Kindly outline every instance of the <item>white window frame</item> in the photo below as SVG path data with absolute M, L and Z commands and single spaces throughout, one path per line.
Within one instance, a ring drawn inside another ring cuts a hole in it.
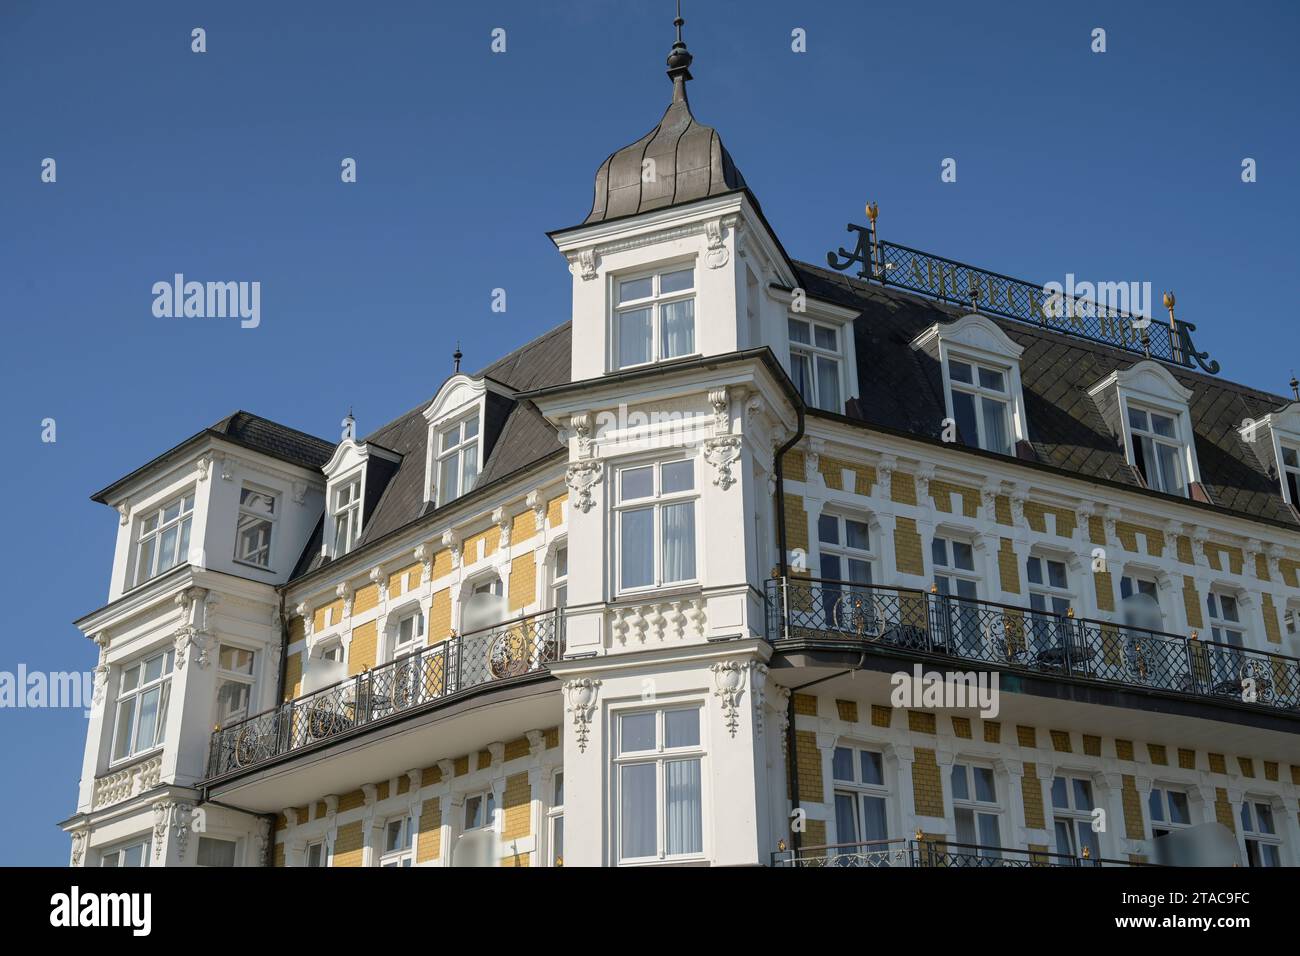
M 1190 475 L 1188 445 L 1182 420 L 1185 416 L 1182 411 L 1147 401 L 1125 400 L 1124 405 L 1124 417 L 1123 422 L 1129 463 L 1138 471 L 1148 489 L 1183 498 L 1190 497 L 1192 479 Z M 1156 445 L 1173 449 L 1182 484 L 1181 490 L 1167 488 L 1168 480 L 1158 456 L 1149 456 L 1145 448 L 1148 441 L 1154 451 Z M 1151 415 L 1158 415 L 1171 421 L 1174 434 L 1169 436 L 1159 434 L 1152 423 Z M 1134 411 L 1146 415 L 1147 427 L 1140 430 L 1133 422 L 1131 416 Z M 1143 460 L 1150 474 L 1144 472 L 1137 460 L 1137 446 L 1143 446 Z
M 878 559 L 876 544 L 877 536 L 872 528 L 868 515 L 827 508 L 819 515 L 816 532 L 818 547 L 818 575 L 822 580 L 838 580 L 860 585 L 878 583 L 876 563 Z M 859 524 L 866 528 L 867 544 L 866 549 L 852 546 L 848 542 L 848 522 Z M 828 579 L 822 562 L 825 557 L 838 558 L 841 563 L 841 578 Z M 854 582 L 849 572 L 850 562 L 858 562 L 866 567 L 867 577 L 866 582 Z M 824 541 L 822 523 L 824 519 L 835 520 L 837 542 Z
M 664 361 L 673 361 L 701 354 L 698 292 L 699 264 L 695 259 L 657 265 L 654 269 L 646 269 L 610 276 L 611 321 L 609 326 L 611 347 L 608 366 L 611 371 L 640 368 Z M 691 299 L 695 303 L 692 319 L 692 351 L 678 355 L 668 356 L 663 355 L 662 315 L 661 306 Z M 621 363 L 621 317 L 623 313 L 648 309 L 650 313 L 651 333 L 649 360 L 625 365 Z M 660 285 L 663 275 L 692 270 L 692 284 L 690 289 L 667 293 L 660 293 Z M 652 291 L 650 297 L 620 301 L 620 287 L 623 282 L 651 279 Z
M 277 493 L 250 483 L 244 483 L 240 485 L 238 514 L 235 532 L 234 561 L 243 565 L 264 570 L 271 570 L 272 551 L 276 538 L 275 529 L 277 525 L 281 506 L 281 496 Z M 255 553 L 265 553 L 265 562 L 260 562 L 240 555 L 241 542 L 244 532 L 242 527 L 246 518 L 255 521 L 267 523 L 266 541 Z M 245 493 L 249 493 L 269 499 L 271 503 L 271 513 L 264 513 L 250 509 L 244 502 Z
M 707 809 L 710 805 L 705 710 L 702 700 L 683 700 L 651 708 L 635 707 L 619 708 L 611 711 L 612 771 L 610 778 L 610 805 L 613 863 L 620 866 L 705 860 L 710 844 L 710 817 Z M 680 760 L 698 760 L 700 784 L 700 851 L 669 855 L 666 843 L 667 787 L 664 770 L 664 763 Z M 624 858 L 622 854 L 622 769 L 635 765 L 653 765 L 656 769 L 655 798 L 656 828 L 656 851 L 654 855 Z M 652 749 L 623 752 L 621 740 L 622 729 L 621 718 L 653 713 L 655 717 L 655 744 Z M 691 710 L 697 714 L 698 741 L 697 745 L 669 748 L 665 746 L 665 712 Z
M 427 631 L 427 616 L 422 605 L 418 602 L 410 602 L 390 613 L 390 619 L 394 622 L 388 629 L 385 642 L 386 662 L 391 662 L 411 653 L 426 645 L 428 636 Z M 404 642 L 400 641 L 402 624 L 409 620 L 413 621 L 410 639 Z
M 391 868 L 410 867 L 414 865 L 414 835 L 415 829 L 413 817 L 409 812 L 388 817 L 379 829 L 380 844 L 376 849 L 376 865 L 381 868 Z M 388 849 L 388 837 L 390 829 L 394 824 L 399 825 L 402 837 L 399 847 L 395 849 Z
M 1283 837 L 1278 831 L 1278 822 L 1280 814 L 1276 812 L 1271 800 L 1261 797 L 1246 795 L 1243 799 L 1239 815 L 1242 831 L 1243 848 L 1245 852 L 1247 866 L 1256 866 L 1251 860 L 1251 843 L 1255 844 L 1259 847 L 1271 847 L 1276 854 L 1276 862 L 1265 866 L 1284 866 L 1283 855 Z M 1266 808 L 1272 825 L 1272 831 L 1265 831 L 1259 825 L 1259 811 L 1261 807 Z
M 1121 623 L 1128 627 L 1164 632 L 1167 618 L 1165 608 L 1161 597 L 1159 580 L 1156 574 L 1144 569 L 1125 569 L 1119 579 L 1119 607 L 1117 611 L 1121 617 Z M 1128 598 L 1123 595 L 1126 581 L 1130 584 L 1131 596 L 1146 592 L 1140 587 L 1143 583 L 1151 585 L 1153 592 L 1148 594 L 1155 602 L 1157 610 L 1160 616 L 1159 627 L 1149 628 L 1139 625 L 1130 625 L 1122 619 L 1123 603 Z
M 191 488 L 179 494 L 170 496 L 159 505 L 152 506 L 138 515 L 134 524 L 136 531 L 133 550 L 135 563 L 132 587 L 137 587 L 188 562 L 190 545 L 192 540 L 196 492 Z M 175 528 L 177 532 L 172 550 L 171 564 L 161 568 L 162 558 L 161 544 L 164 536 Z M 180 505 L 177 515 L 169 520 L 165 519 L 167 512 L 173 505 Z M 144 561 L 144 550 L 147 543 L 152 545 L 149 562 Z M 146 522 L 152 520 L 156 522 L 152 530 L 145 532 Z
M 1032 550 L 1026 561 L 1025 569 L 1027 593 L 1030 600 L 1030 610 L 1042 614 L 1063 616 L 1075 605 L 1076 595 L 1071 585 L 1070 562 L 1064 556 L 1054 553 Z M 1049 563 L 1062 565 L 1065 584 L 1062 586 L 1052 585 Z M 1040 580 L 1037 584 L 1032 580 L 1030 569 L 1036 561 L 1038 563 Z M 1042 599 L 1043 608 L 1035 608 L 1033 601 L 1036 596 Z
M 994 362 L 955 351 L 949 351 L 944 366 L 944 376 L 947 392 L 947 411 L 956 426 L 956 393 L 971 395 L 976 429 L 976 436 L 957 435 L 963 444 L 970 445 L 972 436 L 974 446 L 986 451 L 1013 457 L 1018 439 L 1015 424 L 1015 411 L 1011 387 L 1011 367 L 1004 362 Z M 990 448 L 990 438 L 985 432 L 983 404 L 986 399 L 1002 406 L 1003 429 L 1007 439 L 1007 446 L 1003 448 Z M 1001 376 L 1004 386 L 1002 391 L 980 383 L 981 370 Z M 968 383 L 957 380 L 953 375 L 952 366 L 954 362 L 970 367 L 972 380 Z
M 1218 643 L 1243 648 L 1249 646 L 1249 628 L 1242 614 L 1241 597 L 1236 590 L 1215 585 L 1209 589 L 1206 596 L 1206 617 L 1211 639 Z M 1229 615 L 1229 606 L 1232 613 L 1235 617 Z M 1237 640 L 1231 639 L 1234 634 Z
M 982 576 L 979 570 L 979 560 L 975 543 L 961 535 L 942 529 L 936 529 L 931 538 L 929 558 L 932 566 L 932 582 L 939 588 L 939 577 L 959 581 L 965 581 L 974 585 L 974 595 L 961 595 L 958 589 L 950 587 L 946 592 L 941 587 L 939 593 L 957 600 L 980 600 Z M 970 549 L 972 568 L 960 568 L 956 563 L 956 552 L 953 546 L 954 542 Z M 945 542 L 945 564 L 940 564 L 935 557 L 935 544 L 938 540 Z
M 567 538 L 557 541 L 553 546 L 553 556 L 551 561 L 550 606 L 556 610 L 567 606 L 568 570 L 568 546 Z M 560 563 L 563 555 L 563 564 Z
M 867 842 L 864 835 L 865 815 L 863 811 L 863 798 L 883 800 L 885 812 L 885 839 L 889 839 L 892 793 L 884 750 L 881 746 L 844 742 L 836 745 L 832 754 L 832 800 L 831 811 L 836 829 L 834 843 L 852 843 L 860 845 Z M 840 832 L 837 797 L 848 796 L 853 802 L 853 814 L 855 833 L 851 835 Z M 862 753 L 871 753 L 879 758 L 881 782 L 877 784 L 864 780 L 862 772 Z M 835 776 L 835 759 L 838 751 L 847 751 L 850 756 L 852 778 Z M 888 848 L 882 845 L 877 849 L 883 853 Z M 878 851 L 862 850 L 867 853 Z
M 1300 509 L 1300 444 L 1279 438 L 1279 456 L 1278 461 L 1282 490 L 1287 501 L 1296 508 Z M 1292 464 L 1287 463 L 1286 458 L 1288 452 L 1292 455 L 1296 463 Z
M 337 559 L 345 555 L 355 548 L 362 532 L 364 489 L 364 478 L 362 472 L 358 470 L 341 478 L 330 487 L 330 544 L 332 556 Z M 340 550 L 339 536 L 340 522 L 345 517 L 347 521 L 347 539 Z M 353 487 L 357 490 L 355 496 L 345 504 L 340 503 L 342 492 Z
M 489 787 L 465 793 L 462 809 L 462 818 L 460 822 L 462 835 L 471 833 L 496 831 L 497 826 L 497 819 L 499 815 L 499 809 L 496 804 L 496 792 Z M 470 808 L 473 800 L 478 800 L 482 815 L 482 822 L 476 826 L 470 826 Z
M 1190 793 L 1182 786 L 1159 783 L 1153 786 L 1148 796 L 1146 811 L 1149 819 L 1153 839 L 1162 834 L 1156 834 L 1157 828 L 1166 833 L 1193 826 Z M 1170 798 L 1171 793 L 1182 795 L 1186 810 L 1187 822 L 1177 822 L 1172 819 L 1172 810 L 1174 803 Z M 1159 803 L 1163 818 L 1158 820 L 1152 808 L 1155 803 Z
M 325 868 L 329 867 L 330 863 L 328 848 L 328 842 L 322 837 L 321 839 L 308 841 L 303 851 L 303 863 L 306 868 Z M 316 865 L 311 862 L 311 854 L 313 848 L 319 848 L 319 861 Z
M 989 854 L 982 850 L 976 853 L 982 858 L 999 859 L 1009 835 L 1005 834 L 1003 823 L 1005 812 L 1002 802 L 997 773 L 987 762 L 976 759 L 957 758 L 953 764 L 949 776 L 949 785 L 952 795 L 954 843 L 963 843 L 958 834 L 957 815 L 959 811 L 972 813 L 971 820 L 975 833 L 974 844 L 983 847 L 988 846 L 984 841 L 980 827 L 980 816 L 991 816 L 995 818 L 998 834 L 997 851 Z M 994 801 L 977 799 L 976 769 L 987 772 L 992 782 Z M 958 768 L 965 768 L 967 798 L 958 798 L 954 778 Z M 958 853 L 966 853 L 966 848 L 959 848 Z
M 149 859 L 152 842 L 150 834 L 143 834 L 118 843 L 99 851 L 99 862 L 101 867 L 119 867 L 123 866 L 121 861 L 127 851 L 139 847 L 141 852 L 139 867 L 147 867 L 151 864 Z M 116 862 L 111 865 L 107 862 L 110 857 L 115 858 Z
M 175 651 L 169 647 L 140 655 L 117 668 L 117 692 L 114 702 L 112 729 L 109 740 L 110 766 L 127 762 L 162 749 L 166 743 L 167 721 L 170 714 L 171 679 L 174 671 Z M 140 700 L 155 689 L 159 689 L 158 706 L 155 718 L 155 739 L 146 747 L 139 747 Z M 117 756 L 117 745 L 122 715 L 122 704 L 128 700 L 135 702 L 131 710 L 130 746 L 125 754 Z M 163 662 L 159 676 L 146 682 L 144 678 L 146 665 L 160 657 Z M 123 683 L 128 672 L 138 668 L 141 680 L 133 687 L 124 691 Z
M 612 507 L 614 528 L 614 559 L 611 563 L 615 594 L 620 595 L 642 594 L 667 587 L 676 589 L 699 584 L 702 548 L 702 524 L 698 507 L 700 500 L 700 469 L 696 458 L 671 458 L 673 459 L 629 462 L 614 469 L 614 503 Z M 692 520 L 694 536 L 694 575 L 688 579 L 666 582 L 663 569 L 663 539 L 662 516 L 664 506 L 687 503 L 692 505 Z M 643 585 L 623 586 L 623 516 L 626 512 L 652 508 L 652 582 Z M 622 486 L 624 473 L 650 467 L 652 475 L 652 487 L 650 496 L 628 499 L 623 499 Z M 662 493 L 662 470 L 665 465 L 675 465 L 689 463 L 692 477 L 692 488 L 686 491 Z
M 436 442 L 434 450 L 433 477 L 436 495 L 436 504 L 440 507 L 469 493 L 475 486 L 482 470 L 483 422 L 479 407 L 475 406 L 471 414 L 458 416 L 440 424 L 431 433 Z M 454 495 L 449 495 L 442 479 L 443 464 L 452 459 L 456 459 L 457 490 Z M 443 437 L 454 429 L 457 434 L 456 443 L 443 448 Z M 466 468 L 472 454 L 473 474 L 467 474 Z M 473 435 L 466 435 L 467 427 L 472 424 L 474 431 Z
M 563 867 L 564 801 L 564 774 L 563 767 L 554 769 L 550 779 L 550 788 L 551 800 L 546 812 L 547 866 Z
M 1099 833 L 1093 829 L 1093 811 L 1097 805 L 1095 785 L 1090 774 L 1063 769 L 1055 773 L 1048 790 L 1048 798 L 1053 817 L 1052 830 L 1057 852 L 1080 859 L 1085 843 L 1080 838 L 1080 827 L 1086 827 L 1086 831 L 1090 836 L 1087 841 L 1092 860 L 1101 856 Z M 1088 807 L 1077 807 L 1076 780 L 1087 786 L 1093 806 Z M 1056 828 L 1057 823 L 1067 823 L 1069 836 L 1068 847 L 1063 850 Z M 1057 806 L 1055 785 L 1057 780 L 1064 781 L 1066 806 Z
M 216 702 L 217 710 L 217 723 L 223 726 L 245 719 L 255 711 L 258 657 L 258 653 L 254 650 L 229 641 L 223 641 L 218 645 L 217 654 Z M 221 713 L 221 690 L 227 684 L 238 684 L 247 688 L 247 710 L 240 716 L 228 717 Z M 228 649 L 249 654 L 251 658 L 248 673 L 229 670 L 222 666 L 221 651 Z
M 799 377 L 796 373 L 796 363 L 806 361 L 806 394 L 800 389 L 801 395 L 808 406 L 843 414 L 847 395 L 848 378 L 845 367 L 843 326 L 838 323 L 818 320 L 801 313 L 797 316 L 787 316 L 786 332 L 790 357 L 790 375 L 797 388 Z M 821 386 L 817 366 L 818 359 L 834 362 L 838 403 L 831 403 L 828 397 L 821 395 Z M 818 345 L 816 339 L 818 330 L 829 331 L 834 337 L 836 347 L 830 348 Z M 796 341 L 792 328 L 797 324 L 807 327 L 808 342 Z

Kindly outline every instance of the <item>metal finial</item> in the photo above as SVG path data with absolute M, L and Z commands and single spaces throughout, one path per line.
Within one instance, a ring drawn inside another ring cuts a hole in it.
M 1293 369 L 1289 384 L 1292 390 L 1294 398 L 1298 401 L 1300 401 L 1300 380 L 1298 380 Z
M 685 44 L 682 34 L 682 27 L 685 22 L 681 15 L 680 0 L 677 1 L 677 14 L 673 22 L 676 29 L 676 39 L 667 58 L 667 75 L 672 79 L 674 86 L 674 101 L 685 101 L 685 81 L 692 79 L 689 69 L 693 59 Z
M 459 341 L 458 340 L 455 352 L 453 353 L 454 367 L 454 373 L 459 373 L 461 361 L 463 357 L 460 347 Z
M 1176 329 L 1176 324 L 1174 308 L 1176 300 L 1173 291 L 1165 291 L 1162 298 L 1163 303 L 1169 313 L 1171 329 Z

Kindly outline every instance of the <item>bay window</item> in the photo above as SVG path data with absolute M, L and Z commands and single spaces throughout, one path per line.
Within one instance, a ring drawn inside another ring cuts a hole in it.
M 150 839 L 147 835 L 103 851 L 100 855 L 100 866 L 105 867 L 143 867 L 148 865 L 148 857 L 150 845 Z
M 441 506 L 471 491 L 477 480 L 479 464 L 479 419 L 477 413 L 438 432 L 437 470 L 438 477 L 437 492 L 437 503 Z
M 959 438 L 964 444 L 1001 454 L 1010 454 L 1012 449 L 1011 433 L 1009 424 L 1010 400 L 1007 370 L 958 358 L 949 358 L 947 364 L 952 412 Z
M 791 377 L 805 403 L 810 406 L 838 413 L 843 413 L 841 342 L 840 330 L 833 326 L 810 320 L 787 318 L 791 364 Z
M 615 321 L 615 351 L 618 369 L 691 355 L 696 352 L 694 267 L 656 272 L 650 275 L 626 278 L 617 282 Z
M 1132 450 L 1132 461 L 1148 488 L 1186 497 L 1187 492 L 1184 466 L 1185 444 L 1179 436 L 1178 423 L 1175 415 L 1131 404 L 1128 407 L 1128 421 Z
M 120 675 L 113 738 L 112 760 L 116 762 L 151 750 L 164 744 L 174 652 L 168 650 L 151 655 L 124 667 Z
M 207 837 L 200 837 L 198 843 L 196 865 L 202 867 L 235 867 L 238 844 L 234 841 Z
M 187 561 L 195 496 L 190 492 L 157 508 L 152 508 L 141 517 L 136 554 L 135 584 L 138 585 Z
M 699 857 L 703 852 L 702 759 L 699 706 L 622 713 L 617 716 L 614 753 L 615 807 L 615 830 L 618 863 L 650 862 Z
M 696 518 L 695 465 L 692 459 L 623 468 L 617 474 L 618 583 L 621 592 L 689 582 L 696 580 Z
M 236 547 L 235 560 L 264 568 L 270 566 L 272 532 L 276 518 L 277 499 L 276 495 L 246 487 L 241 488 L 236 534 Z

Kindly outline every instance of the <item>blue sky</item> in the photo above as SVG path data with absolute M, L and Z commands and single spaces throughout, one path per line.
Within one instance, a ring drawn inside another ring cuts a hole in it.
M 117 519 L 87 495 L 233 410 L 243 408 L 332 439 L 349 405 L 363 434 L 430 397 L 449 370 L 457 338 L 473 370 L 567 318 L 570 275 L 543 232 L 581 222 L 590 207 L 593 172 L 608 153 L 651 129 L 670 99 L 663 63 L 672 40 L 672 2 L 179 2 L 3 2 L 0 11 L 0 291 L 6 341 L 0 356 L 0 439 L 8 452 L 0 478 L 13 543 L 3 551 L 6 625 L 0 638 L 0 670 L 88 670 L 96 655 L 70 622 L 104 603 Z M 880 203 L 882 237 L 1030 280 L 1148 281 L 1177 291 L 1179 317 L 1198 324 L 1197 343 L 1222 363 L 1224 376 L 1280 393 L 1299 361 L 1290 304 L 1297 273 L 1296 5 L 1292 2 L 811 4 L 771 0 L 685 0 L 686 40 L 695 57 L 690 95 L 696 118 L 717 127 L 791 256 L 820 264 L 870 198 Z M 10 782 L 0 797 L 0 863 L 64 864 L 68 845 L 54 823 L 73 812 L 86 726 L 81 711 L 0 710 L 0 761 Z M 261 281 L 261 325 L 153 317 L 151 286 L 179 272 L 193 279 Z M 342 158 L 357 159 L 358 183 L 340 183 Z M 190 30 L 207 29 L 207 53 L 190 52 Z M 1241 183 L 1242 158 L 1258 161 L 1258 183 Z M 43 158 L 57 159 L 57 184 L 39 181 Z M 943 158 L 957 159 L 957 183 L 940 183 Z M 1107 53 L 1090 52 L 1092 28 L 1107 30 Z M 41 421 L 57 420 L 57 443 L 41 443 Z M 490 311 L 492 289 L 507 290 L 507 312 Z M 791 52 L 792 29 L 807 31 L 807 53 Z M 494 27 L 506 29 L 506 53 L 489 50 Z

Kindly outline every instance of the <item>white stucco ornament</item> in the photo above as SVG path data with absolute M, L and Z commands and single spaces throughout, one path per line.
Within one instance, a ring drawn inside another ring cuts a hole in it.
M 724 722 L 731 736 L 735 738 L 739 723 L 738 708 L 744 692 L 745 676 L 748 666 L 745 662 L 734 661 L 716 662 L 711 666 L 715 685 L 714 695 L 719 698 L 723 707 Z
M 591 490 L 603 480 L 603 468 L 598 461 L 585 461 L 571 464 L 567 468 L 565 482 L 570 491 L 570 502 L 584 514 L 590 511 L 595 503 Z
M 740 459 L 741 443 L 740 437 L 728 435 L 709 439 L 704 442 L 704 460 L 714 468 L 716 473 L 712 482 L 724 491 L 737 481 L 732 472 L 732 466 Z
M 590 724 L 595 711 L 595 705 L 601 680 L 582 678 L 564 684 L 564 692 L 568 705 L 567 709 L 573 716 L 575 732 L 580 751 L 584 753 L 589 739 Z

